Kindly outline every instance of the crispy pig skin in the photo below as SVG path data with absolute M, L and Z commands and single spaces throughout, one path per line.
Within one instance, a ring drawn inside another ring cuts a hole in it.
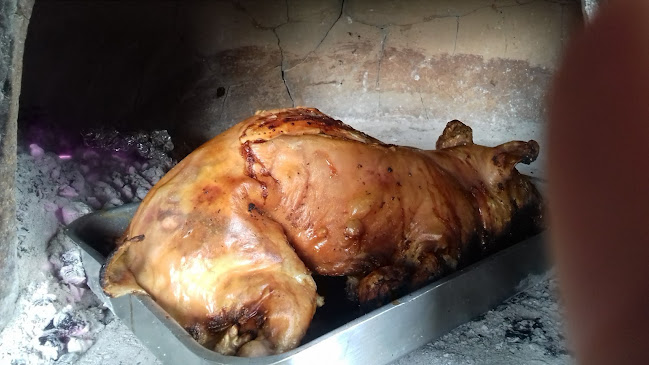
M 207 142 L 174 167 L 147 195 L 117 247 L 102 270 L 102 285 L 107 294 L 145 293 L 151 296 L 199 342 L 226 355 L 259 356 L 287 351 L 297 346 L 307 330 L 319 300 L 311 273 L 353 277 L 351 288 L 361 303 L 385 301 L 401 290 L 415 288 L 443 273 L 455 269 L 472 247 L 488 251 L 499 239 L 510 234 L 513 220 L 524 211 L 534 230 L 541 226 L 541 198 L 533 184 L 513 167 L 519 162 L 530 163 L 538 156 L 538 143 L 514 141 L 493 148 L 473 144 L 471 129 L 458 121 L 449 122 L 434 151 L 385 144 L 311 108 L 294 108 L 260 112 Z

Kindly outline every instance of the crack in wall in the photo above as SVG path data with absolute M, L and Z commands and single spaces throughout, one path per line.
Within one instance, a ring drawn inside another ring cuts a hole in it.
M 286 71 L 287 72 L 300 65 L 304 63 L 308 58 L 310 56 L 318 50 L 318 49 L 327 37 L 328 36 L 330 32 L 342 17 L 344 13 L 345 0 L 342 0 L 341 3 L 340 12 L 337 18 L 333 21 L 331 25 L 325 33 L 321 40 L 319 42 L 314 49 L 309 52 L 302 60 L 290 68 L 284 71 Z
M 311 53 L 315 52 L 320 46 L 322 44 L 338 21 L 341 19 L 344 12 L 345 0 L 341 0 L 341 6 L 339 15 L 326 32 L 322 39 L 319 42 Z
M 286 90 L 287 94 L 291 101 L 292 106 L 295 107 L 295 102 L 289 86 L 286 79 L 285 74 L 287 71 L 284 67 L 285 59 L 284 52 L 283 48 L 281 44 L 281 40 L 277 31 L 278 28 L 289 23 L 290 22 L 289 11 L 289 7 L 288 0 L 285 0 L 286 12 L 286 21 L 274 27 L 267 27 L 260 25 L 257 21 L 245 8 L 236 6 L 236 2 L 234 3 L 236 8 L 245 14 L 251 21 L 254 27 L 264 30 L 268 30 L 272 31 L 274 35 L 277 40 L 277 45 L 279 49 L 280 53 L 280 72 L 281 78 Z M 229 92 L 229 86 L 228 88 L 228 94 Z M 227 93 L 226 96 L 227 99 Z M 224 102 L 225 105 L 225 99 Z
M 276 30 L 276 28 L 272 30 L 277 39 L 277 44 L 279 48 L 281 57 L 280 63 L 280 67 L 281 77 L 285 87 L 288 95 L 291 101 L 293 107 L 295 107 L 295 102 L 289 86 L 286 79 L 285 74 L 286 72 L 284 68 L 284 51 L 282 46 L 281 45 L 281 41 L 279 36 Z
M 389 27 L 385 27 L 380 29 L 383 34 L 381 42 L 381 47 L 379 55 L 377 74 L 376 82 L 375 87 L 378 92 L 378 108 L 380 113 L 381 105 L 381 95 L 380 82 L 382 62 L 384 57 L 386 40 L 388 36 L 389 32 Z
M 505 43 L 505 48 L 503 54 L 503 58 L 507 58 L 507 55 L 509 43 L 509 38 L 508 33 L 510 32 L 504 31 L 503 30 L 503 34 Z M 501 14 L 502 24 L 503 24 L 503 28 L 505 28 L 507 24 L 506 18 L 504 14 Z
M 226 90 L 221 106 L 221 110 L 219 116 L 219 122 L 223 122 L 223 115 L 224 113 L 227 100 L 230 95 L 231 86 L 227 86 Z
M 385 45 L 386 41 L 389 31 L 390 30 L 386 27 L 387 28 L 381 28 L 381 30 L 383 34 L 381 42 L 381 47 L 379 53 L 378 68 L 377 77 L 375 85 L 375 86 L 378 90 L 380 86 L 380 78 L 382 62 L 384 56 L 385 50 Z
M 278 27 L 273 28 L 273 32 L 277 38 L 278 44 L 277 42 L 279 48 L 281 57 L 280 66 L 281 77 L 285 87 L 288 95 L 291 101 L 292 107 L 295 107 L 295 102 L 289 86 L 285 77 L 284 60 L 285 60 L 283 47 L 281 45 L 281 40 L 277 32 L 277 28 L 281 26 L 290 22 L 289 9 L 289 5 L 288 0 L 285 0 L 286 12 L 286 22 L 283 24 L 276 26 Z
M 459 32 L 459 26 L 460 16 L 456 17 L 456 31 L 454 43 L 453 54 L 454 56 L 456 53 L 458 36 Z
M 533 0 L 525 2 L 516 1 L 517 4 L 496 6 L 495 4 L 481 6 L 464 13 L 444 15 L 432 15 L 423 17 L 423 20 L 410 23 L 397 23 L 375 24 L 364 22 L 353 18 L 354 22 L 379 29 L 392 26 L 406 27 L 430 22 L 438 19 L 455 18 L 459 18 L 470 15 L 483 9 L 490 8 L 497 10 L 527 5 L 538 2 L 544 2 L 563 5 L 575 2 L 572 0 Z
M 428 114 L 428 110 L 426 108 L 424 104 L 423 97 L 421 91 L 422 90 L 418 90 L 419 95 L 422 108 L 422 110 L 427 121 L 430 121 L 430 118 Z

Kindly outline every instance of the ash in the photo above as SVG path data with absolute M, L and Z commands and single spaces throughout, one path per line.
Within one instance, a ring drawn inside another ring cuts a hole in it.
M 0 363 L 13 365 L 70 364 L 161 364 L 99 300 L 88 288 L 79 250 L 62 232 L 62 228 L 79 217 L 98 209 L 108 208 L 141 200 L 151 188 L 175 162 L 169 156 L 173 146 L 166 132 L 123 134 L 106 130 L 84 133 L 83 146 L 72 150 L 67 146 L 64 150 L 51 143 L 26 143 L 19 147 L 17 181 L 17 209 L 19 248 L 18 268 L 23 288 L 17 303 L 17 315 L 0 334 Z M 555 291 L 557 282 L 549 275 L 533 286 L 481 317 L 454 330 L 439 340 L 429 344 L 396 361 L 393 365 L 410 364 L 561 364 L 572 361 L 565 344 Z
M 70 148 L 70 143 L 56 143 L 56 133 L 27 133 L 31 141 L 19 146 L 16 186 L 18 237 L 18 266 L 21 288 L 15 317 L 0 334 L 0 363 L 16 365 L 65 364 L 159 364 L 154 356 L 142 346 L 128 329 L 122 325 L 88 288 L 79 250 L 75 244 L 63 233 L 62 228 L 76 219 L 95 210 L 108 208 L 142 200 L 151 187 L 176 163 L 169 155 L 173 148 L 169 135 L 164 131 L 127 134 L 106 130 L 83 132 L 83 139 L 78 148 Z
M 392 365 L 452 365 L 496 364 L 507 365 L 530 364 L 567 364 L 575 362 L 568 350 L 564 336 L 559 306 L 557 302 L 557 282 L 552 273 L 540 278 L 534 278 L 538 283 L 518 294 L 495 309 L 476 319 L 455 329 L 440 339 L 427 345 L 392 363 Z

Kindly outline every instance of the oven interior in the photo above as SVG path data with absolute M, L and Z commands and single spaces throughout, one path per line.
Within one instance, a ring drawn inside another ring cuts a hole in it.
M 456 118 L 473 128 L 475 143 L 493 145 L 512 140 L 538 140 L 541 146 L 540 158 L 531 165 L 519 165 L 519 170 L 544 184 L 544 146 L 545 94 L 569 36 L 583 24 L 595 2 L 564 0 L 305 0 L 125 1 L 35 0 L 24 42 L 19 102 L 15 189 L 16 203 L 16 311 L 2 332 L 2 356 L 16 363 L 100 363 L 98 359 L 137 359 L 144 364 L 157 361 L 88 290 L 76 248 L 61 232 L 62 227 L 89 212 L 139 201 L 169 168 L 202 143 L 259 110 L 299 106 L 313 107 L 387 143 L 431 149 L 447 122 Z M 563 360 L 568 355 L 554 298 L 554 279 L 550 276 L 541 284 L 493 313 L 410 355 L 409 361 L 431 361 L 432 357 L 468 362 L 480 352 L 519 360 L 541 355 Z M 481 342 L 467 337 L 471 331 Z

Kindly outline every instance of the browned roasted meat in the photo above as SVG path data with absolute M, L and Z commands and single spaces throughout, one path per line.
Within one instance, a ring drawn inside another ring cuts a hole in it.
M 323 275 L 351 276 L 355 294 L 361 302 L 381 301 L 402 290 L 415 288 L 444 272 L 454 269 L 471 250 L 488 250 L 512 232 L 513 224 L 524 212 L 526 228 L 537 229 L 541 219 L 541 198 L 531 182 L 513 167 L 517 162 L 530 163 L 538 156 L 537 142 L 511 142 L 492 148 L 473 144 L 471 129 L 458 121 L 449 122 L 434 151 L 387 145 L 309 107 L 260 112 L 204 144 L 172 169 L 151 191 L 141 205 L 119 245 L 103 269 L 103 289 L 113 297 L 132 292 L 148 293 L 201 343 L 224 354 L 252 356 L 284 352 L 298 345 L 312 318 L 319 298 L 310 271 Z

